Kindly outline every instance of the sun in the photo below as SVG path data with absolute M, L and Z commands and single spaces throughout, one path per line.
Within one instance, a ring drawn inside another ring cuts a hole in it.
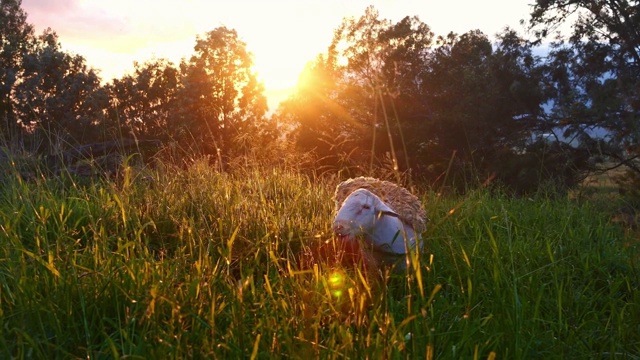
M 114 28 L 127 36 L 104 38 L 104 47 L 115 48 L 116 55 L 107 58 L 99 53 L 91 56 L 105 72 L 108 77 L 123 72 L 135 61 L 143 62 L 148 59 L 165 58 L 178 65 L 183 58 L 189 58 L 193 53 L 193 45 L 196 37 L 221 26 L 236 30 L 239 38 L 253 55 L 253 69 L 264 86 L 270 111 L 275 110 L 279 104 L 294 92 L 300 75 L 308 62 L 313 61 L 320 53 L 326 53 L 333 36 L 333 29 L 340 25 L 344 5 L 340 3 L 316 3 L 280 1 L 240 2 L 214 2 L 202 0 L 195 0 L 181 3 L 178 13 L 174 6 L 154 6 L 150 0 L 142 0 L 135 3 L 137 11 L 132 12 L 121 18 L 109 4 L 95 0 L 84 0 L 83 7 L 121 20 L 122 26 Z M 119 8 L 124 7 L 125 0 L 115 0 Z M 150 6 L 155 7 L 153 12 L 141 11 Z M 116 69 L 109 69 L 114 63 L 120 66 Z M 248 12 L 247 6 L 252 6 Z
M 257 74 L 258 79 L 263 83 L 270 110 L 275 110 L 279 104 L 293 94 L 296 88 L 299 74 L 301 70 L 298 70 L 298 64 L 290 62 L 288 64 L 282 63 L 278 63 L 272 59 L 266 57 L 261 59 L 257 59 L 254 64 L 253 69 Z
M 326 52 L 331 42 L 333 35 L 332 27 L 326 24 L 340 25 L 340 21 L 331 18 L 335 16 L 328 8 L 318 12 L 316 7 L 310 8 L 304 4 L 290 3 L 286 6 L 279 6 L 276 12 L 270 2 L 259 2 L 255 4 L 256 9 L 231 26 L 237 27 L 239 36 L 246 44 L 248 49 L 254 56 L 254 68 L 265 87 L 265 92 L 271 109 L 294 92 L 300 76 L 307 64 L 315 59 L 318 55 Z
M 295 91 L 306 65 L 327 49 L 315 44 L 315 46 L 307 44 L 303 38 L 291 37 L 285 41 L 279 33 L 275 33 L 267 38 L 280 39 L 280 41 L 266 42 L 262 39 L 256 39 L 255 41 L 247 40 L 247 46 L 254 56 L 254 66 L 253 68 L 256 72 L 259 80 L 263 82 L 270 109 L 275 109 L 279 103 L 289 97 Z

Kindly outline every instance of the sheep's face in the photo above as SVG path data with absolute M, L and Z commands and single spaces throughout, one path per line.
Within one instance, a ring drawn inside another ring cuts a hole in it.
M 397 217 L 398 215 L 375 195 L 366 189 L 357 189 L 350 194 L 344 201 L 335 218 L 333 224 L 334 233 L 341 238 L 352 240 L 357 237 L 366 237 L 371 234 L 375 227 L 376 222 L 383 216 L 393 216 Z

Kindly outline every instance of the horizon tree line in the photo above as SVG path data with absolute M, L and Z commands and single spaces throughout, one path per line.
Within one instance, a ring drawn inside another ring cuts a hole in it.
M 25 146 L 36 153 L 50 153 L 63 148 L 121 138 L 154 139 L 182 154 L 209 155 L 225 163 L 260 156 L 266 161 L 281 161 L 284 157 L 312 159 L 299 166 L 306 171 L 351 174 L 409 174 L 413 179 L 433 185 L 452 186 L 459 189 L 481 185 L 488 180 L 519 193 L 535 191 L 544 183 L 568 189 L 578 184 L 587 173 L 598 168 L 624 166 L 628 173 L 620 183 L 630 189 L 640 189 L 640 8 L 638 1 L 552 0 L 535 2 L 525 27 L 535 40 L 527 40 L 514 29 L 506 28 L 493 39 L 478 30 L 437 36 L 417 16 L 408 16 L 397 22 L 382 18 L 375 8 L 369 7 L 360 18 L 344 18 L 327 50 L 309 62 L 294 93 L 269 116 L 263 87 L 252 68 L 253 57 L 235 30 L 221 26 L 196 38 L 193 55 L 176 65 L 162 58 L 135 65 L 133 73 L 103 84 L 95 70 L 87 66 L 84 57 L 63 52 L 53 29 L 36 35 L 19 0 L 3 0 L 0 6 L 0 132 L 6 144 Z M 554 34 L 552 29 L 573 20 L 570 35 Z

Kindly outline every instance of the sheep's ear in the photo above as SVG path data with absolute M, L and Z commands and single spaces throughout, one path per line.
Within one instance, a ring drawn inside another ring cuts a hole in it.
M 399 217 L 399 216 L 396 212 L 383 202 L 382 201 L 376 209 L 377 213 L 378 211 L 379 216 L 388 216 Z

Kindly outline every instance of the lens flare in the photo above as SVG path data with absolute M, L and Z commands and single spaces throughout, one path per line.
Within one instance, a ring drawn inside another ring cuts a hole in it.
M 334 271 L 329 275 L 328 279 L 328 283 L 331 293 L 334 297 L 339 298 L 343 295 L 343 293 L 345 286 L 345 276 L 342 272 L 338 271 Z
M 331 274 L 329 278 L 329 282 L 332 287 L 341 287 L 344 283 L 344 275 L 340 272 L 335 271 Z

